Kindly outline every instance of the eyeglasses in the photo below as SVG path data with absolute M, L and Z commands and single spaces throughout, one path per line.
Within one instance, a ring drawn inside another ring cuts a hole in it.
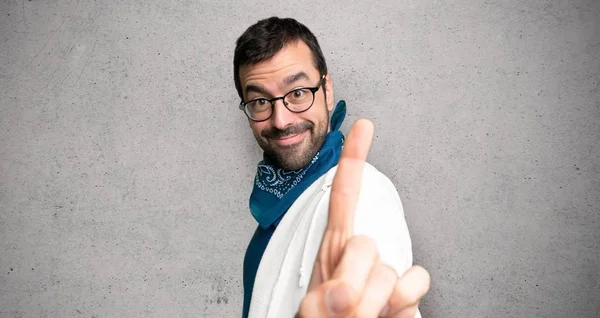
M 247 102 L 241 101 L 239 107 L 243 111 L 250 120 L 257 122 L 261 122 L 269 119 L 273 114 L 276 101 L 281 99 L 285 107 L 292 113 L 301 113 L 308 110 L 313 105 L 315 97 L 315 94 L 323 84 L 325 79 L 325 75 L 323 75 L 320 80 L 318 85 L 314 87 L 305 87 L 297 88 L 289 92 L 282 96 L 270 99 L 262 98 L 255 99 Z

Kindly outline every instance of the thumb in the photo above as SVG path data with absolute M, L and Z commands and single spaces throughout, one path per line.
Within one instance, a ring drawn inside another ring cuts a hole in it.
M 301 303 L 299 312 L 297 317 L 345 317 L 351 314 L 356 306 L 357 302 L 357 296 L 351 287 L 340 281 L 329 281 L 313 291 L 307 294 Z

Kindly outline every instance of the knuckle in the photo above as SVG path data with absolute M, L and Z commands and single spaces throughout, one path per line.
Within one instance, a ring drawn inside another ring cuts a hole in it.
M 375 269 L 378 276 L 380 276 L 382 280 L 393 282 L 395 283 L 398 278 L 398 276 L 396 272 L 392 267 L 388 265 L 383 263 L 378 263 L 380 264 L 377 264 Z
M 355 197 L 358 191 L 353 187 L 348 185 L 342 184 L 334 184 L 336 185 L 335 189 L 333 189 L 337 192 L 335 193 L 343 197 Z
M 397 308 L 403 308 L 416 305 L 420 299 L 415 293 L 411 292 L 411 288 L 406 288 L 401 285 L 397 285 L 394 292 L 394 296 L 390 300 L 390 306 Z
M 421 266 L 417 265 L 416 265 L 412 267 L 414 268 L 414 270 L 421 275 L 423 281 L 427 286 L 428 289 L 431 281 L 431 277 L 430 274 L 426 269 Z
M 354 252 L 358 252 L 362 255 L 367 256 L 371 256 L 373 257 L 378 256 L 378 251 L 375 242 L 372 238 L 365 236 L 354 236 L 347 242 L 346 248 L 350 251 Z

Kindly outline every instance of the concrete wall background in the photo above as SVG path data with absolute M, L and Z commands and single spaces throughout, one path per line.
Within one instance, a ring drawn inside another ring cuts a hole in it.
M 234 41 L 250 24 L 270 15 L 291 16 L 306 24 L 319 38 L 334 80 L 336 97 L 347 99 L 350 114 L 342 130 L 360 116 L 375 120 L 377 136 L 369 160 L 393 180 L 403 200 L 414 247 L 415 261 L 431 270 L 433 288 L 420 307 L 425 317 L 596 317 L 600 311 L 600 94 L 600 2 L 588 0 L 510 1 L 357 1 L 351 2 L 289 1 L 7 1 L 0 3 L 0 317 L 86 317 L 173 316 L 232 317 L 241 315 L 241 273 L 243 252 L 256 224 L 246 209 L 258 150 L 240 110 L 231 75 Z

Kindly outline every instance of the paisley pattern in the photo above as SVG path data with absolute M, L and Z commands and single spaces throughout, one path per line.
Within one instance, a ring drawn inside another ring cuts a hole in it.
M 319 158 L 319 151 L 317 153 L 306 167 L 293 171 L 289 171 L 267 164 L 263 160 L 258 164 L 257 171 L 255 178 L 255 184 L 259 189 L 275 195 L 279 200 L 298 184 L 300 183 L 310 168 Z

